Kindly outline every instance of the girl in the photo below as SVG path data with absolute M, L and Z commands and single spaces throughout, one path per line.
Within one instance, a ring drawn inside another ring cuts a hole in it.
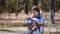
M 27 17 L 26 23 L 28 27 L 27 34 L 43 34 L 44 26 L 44 18 L 42 14 L 41 12 L 40 14 L 40 11 L 38 7 L 37 6 L 32 9 L 32 13 L 33 15 L 28 18 Z

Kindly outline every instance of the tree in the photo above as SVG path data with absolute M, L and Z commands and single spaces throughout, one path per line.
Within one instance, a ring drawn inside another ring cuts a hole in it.
M 33 0 L 33 6 L 36 5 L 38 5 L 39 1 L 40 0 Z
M 4 12 L 5 10 L 5 0 L 0 0 L 0 13 Z

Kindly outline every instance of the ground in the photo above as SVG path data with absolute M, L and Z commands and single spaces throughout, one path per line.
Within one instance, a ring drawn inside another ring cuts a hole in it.
M 19 28 L 19 27 L 13 27 L 13 28 L 3 28 L 3 30 L 0 31 L 0 34 L 26 34 L 26 31 L 27 31 L 27 27 L 21 27 Z M 46 27 L 44 28 L 44 34 L 49 34 L 50 32 L 49 32 L 49 28 Z M 53 28 L 51 28 L 51 34 L 52 32 L 57 32 L 57 30 L 53 27 Z M 59 34 L 60 34 L 60 29 L 58 29 Z M 13 29 L 14 28 L 14 29 Z

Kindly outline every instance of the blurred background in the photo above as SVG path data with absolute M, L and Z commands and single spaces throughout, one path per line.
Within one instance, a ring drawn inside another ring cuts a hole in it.
M 28 18 L 31 15 L 31 9 L 35 4 L 40 7 L 39 8 L 41 8 L 42 12 L 43 12 L 44 18 L 45 19 L 45 25 L 44 25 L 45 27 L 44 27 L 44 34 L 56 34 L 58 30 L 58 34 L 60 34 L 60 0 L 55 0 L 51 2 L 51 0 L 0 0 L 0 32 L 1 34 L 25 34 L 27 29 L 27 27 L 24 25 L 25 23 L 26 18 Z M 57 27 L 54 27 L 54 24 L 51 23 L 51 21 L 50 21 L 50 13 L 51 13 L 51 10 L 50 10 L 51 5 L 50 4 L 52 3 L 52 5 L 54 9 L 53 9 L 54 10 L 54 17 L 56 24 Z M 49 24 L 50 24 L 50 27 L 49 27 Z M 51 30 L 51 31 L 48 31 Z M 4 31 L 2 32 L 2 31 Z M 7 32 L 7 31 L 9 31 Z M 50 29 L 49 28 L 50 28 Z M 57 29 L 56 28 L 57 28 Z M 49 29 L 49 30 L 48 29 Z M 50 33 L 51 32 L 51 33 Z

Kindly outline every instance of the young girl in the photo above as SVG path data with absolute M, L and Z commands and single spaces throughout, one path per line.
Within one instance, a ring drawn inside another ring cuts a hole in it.
M 33 15 L 28 18 L 27 17 L 26 23 L 28 27 L 27 34 L 42 34 L 44 29 L 44 18 L 42 13 L 40 13 L 40 10 L 37 6 L 32 9 L 32 13 Z

